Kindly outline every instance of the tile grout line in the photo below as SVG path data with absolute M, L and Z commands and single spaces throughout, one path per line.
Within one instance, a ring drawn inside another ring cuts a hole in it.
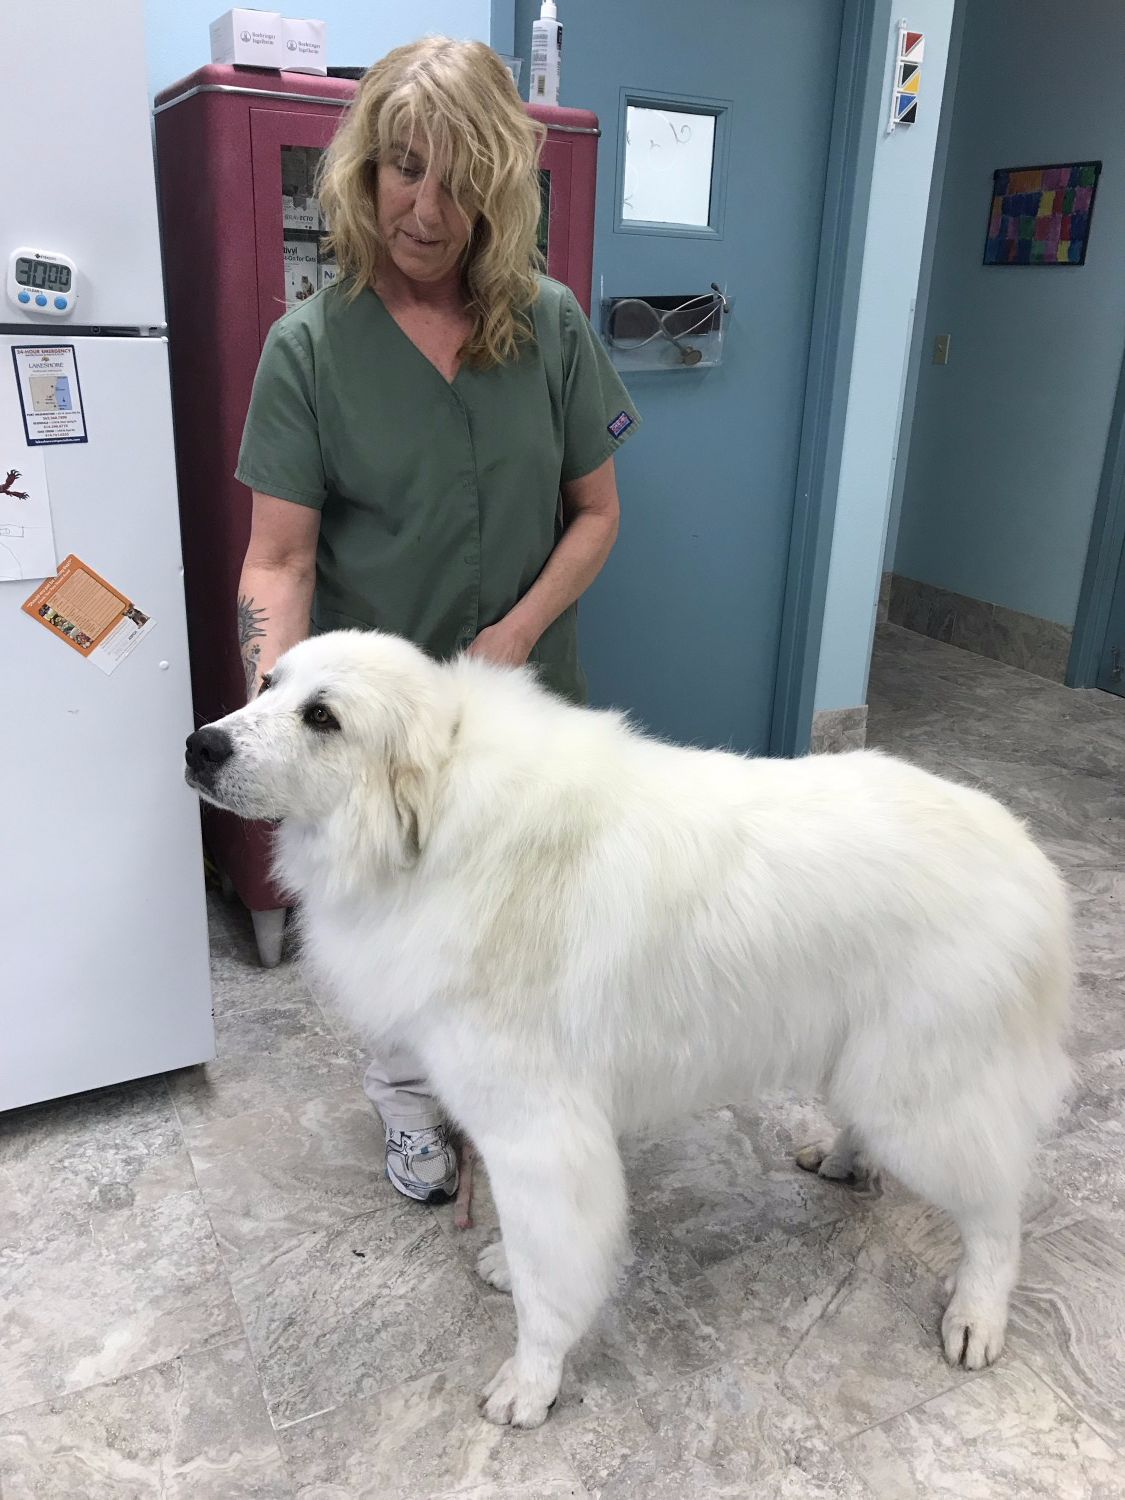
M 688 1380 L 714 1373 L 725 1366 L 748 1364 L 765 1377 L 774 1379 L 778 1393 L 788 1397 L 782 1383 L 783 1370 L 754 1365 L 750 1354 L 737 1354 L 726 1346 L 723 1353 L 715 1359 L 673 1377 L 662 1385 L 656 1384 L 654 1389 L 666 1389 Z M 631 1402 L 639 1405 L 644 1398 L 652 1394 L 651 1389 L 643 1388 L 618 1398 L 599 1410 L 576 1416 L 560 1425 L 562 1429 L 580 1426 L 621 1410 Z M 731 1260 L 735 1260 L 749 1251 L 742 1251 L 699 1270 L 699 1277 L 706 1280 L 720 1298 L 724 1295 L 711 1276 L 711 1271 Z M 821 1224 L 805 1226 L 792 1232 L 793 1236 L 814 1234 L 843 1221 L 833 1220 Z M 800 1409 L 807 1410 L 802 1399 L 793 1398 Z M 786 1362 L 796 1351 L 795 1347 L 786 1358 Z M 826 1431 L 817 1422 L 818 1430 Z M 679 1295 L 678 1288 L 672 1288 Z M 685 1252 L 694 1260 L 690 1252 Z M 685 1302 L 685 1309 L 690 1311 Z
M 1039 1372 L 1022 1357 L 1017 1356 L 1015 1362 L 1068 1409 L 1079 1423 L 1096 1438 L 1104 1443 L 1113 1452 L 1121 1456 L 1123 1451 L 1119 1440 L 1112 1440 L 1103 1436 L 1094 1426 L 1088 1417 L 1078 1408 L 1070 1397 Z
M 180 1132 L 198 1194 L 209 1225 L 222 1275 L 241 1330 L 241 1340 L 245 1346 L 254 1375 L 266 1420 L 284 1473 L 296 1489 L 295 1481 L 278 1442 L 255 1351 L 241 1306 L 234 1292 L 233 1282 L 224 1251 L 213 1221 L 209 1205 L 198 1179 L 194 1158 L 168 1076 L 163 1074 L 164 1082 Z M 229 1342 L 237 1342 L 237 1336 Z
M 386 1387 L 338 1402 L 292 1421 L 275 1425 L 270 1417 L 274 1435 L 303 1425 L 349 1405 L 382 1399 L 414 1384 L 450 1370 L 460 1364 L 469 1364 L 469 1356 L 450 1364 L 436 1365 L 409 1378 Z M 423 1205 L 442 1242 L 447 1245 L 452 1253 L 457 1272 L 469 1286 L 473 1299 L 482 1313 L 488 1326 L 499 1341 L 510 1336 L 510 1330 L 499 1327 L 480 1289 L 481 1282 L 475 1271 L 464 1264 L 465 1257 L 455 1249 L 455 1244 L 445 1232 L 434 1210 L 428 1205 Z M 547 1436 L 569 1474 L 566 1481 L 577 1486 L 581 1500 L 588 1500 L 589 1494 L 573 1462 L 560 1441 L 557 1424 Z M 440 1494 L 452 1496 L 467 1491 L 467 1486 L 452 1490 L 442 1490 Z M 287 1472 L 292 1477 L 285 1454 L 283 1448 L 280 1453 Z M 486 1418 L 478 1416 L 479 1423 L 486 1423 Z
M 786 1373 L 788 1365 L 813 1331 L 826 1317 L 842 1293 L 859 1271 L 863 1272 L 881 1285 L 899 1307 L 928 1335 L 929 1331 L 894 1287 L 875 1271 L 853 1262 L 833 1296 L 785 1358 L 783 1365 L 773 1373 L 781 1390 L 813 1419 L 818 1428 L 829 1442 L 842 1450 L 842 1445 L 861 1433 L 881 1425 L 966 1386 L 991 1373 L 992 1367 L 970 1374 L 967 1378 L 951 1380 L 950 1385 L 898 1412 L 894 1412 L 865 1427 L 843 1435 L 832 1432 L 806 1404 L 803 1395 L 790 1382 Z M 941 1276 L 929 1268 L 901 1236 L 895 1226 L 890 1225 L 889 1232 L 900 1256 L 908 1258 L 923 1275 L 940 1284 Z M 792 1231 L 794 1237 L 810 1236 L 835 1225 L 854 1221 L 854 1217 L 846 1217 L 827 1224 L 808 1226 Z M 703 1273 L 709 1277 L 713 1266 Z
M 87 1397 L 98 1390 L 115 1386 L 181 1361 L 196 1359 L 246 1342 L 244 1334 L 236 1332 L 221 1340 L 185 1350 L 166 1358 L 153 1360 L 128 1370 L 51 1395 L 0 1414 L 0 1424 L 38 1409 L 64 1403 L 75 1397 Z M 0 1500 L 4 1497 L 0 1489 Z
M 972 1386 L 982 1380 L 993 1376 L 998 1366 L 994 1364 L 983 1369 L 967 1373 L 966 1378 L 953 1380 L 948 1386 L 902 1409 L 843 1435 L 836 1435 L 834 1439 L 842 1447 L 864 1434 L 907 1416 L 935 1402 L 943 1399 L 953 1393 Z M 1010 1363 L 1019 1363 L 1018 1359 L 1013 1359 Z M 829 1436 L 834 1436 L 825 1429 Z
M 250 1339 L 241 1305 L 234 1294 L 231 1263 L 215 1228 L 206 1196 L 198 1180 L 191 1143 L 166 1073 L 162 1078 L 171 1103 L 192 1171 L 192 1177 L 206 1213 L 218 1254 L 231 1295 L 258 1383 L 268 1421 L 274 1434 L 326 1414 L 348 1403 L 337 1402 L 289 1422 L 277 1423 L 266 1395 L 253 1345 Z M 427 1215 L 440 1243 L 448 1245 L 453 1255 L 456 1272 L 468 1285 L 472 1299 L 494 1335 L 500 1333 L 476 1285 L 476 1278 L 463 1263 L 463 1258 L 456 1250 L 433 1211 L 428 1205 L 420 1205 Z M 339 1231 L 354 1223 L 385 1211 L 385 1206 L 377 1206 L 344 1217 L 328 1225 L 321 1225 L 305 1230 L 294 1236 L 294 1241 L 313 1235 Z M 342 1049 L 346 1046 L 346 1038 L 340 1036 L 329 1015 L 309 985 L 302 979 L 307 996 L 328 1029 L 333 1041 Z M 310 1098 L 336 1093 L 355 1094 L 360 1085 L 338 1085 Z M 260 1006 L 240 1008 L 237 1014 L 242 1015 L 271 1009 L 270 1002 L 265 1002 Z M 236 1116 L 202 1121 L 196 1129 L 205 1129 L 215 1123 L 225 1123 Z M 449 1367 L 436 1366 L 411 1379 L 420 1379 Z M 383 1395 L 411 1381 L 403 1381 L 371 1394 Z M 284 1452 L 277 1445 L 288 1475 L 290 1471 Z M 253 1114 L 252 1109 L 243 1114 Z
M 230 1115 L 219 1114 L 182 1126 L 189 1154 L 192 1148 L 191 1136 L 219 1126 L 226 1126 L 260 1113 L 281 1107 L 297 1110 L 306 1105 L 313 1104 L 322 1099 L 330 1100 L 345 1096 L 355 1098 L 357 1093 L 356 1085 L 349 1083 L 330 1083 L 315 1092 L 299 1092 L 286 1095 L 282 1098 L 275 1096 L 272 1102 L 265 1102 Z
M 463 1361 L 455 1360 L 450 1364 L 438 1364 L 400 1381 L 334 1402 L 313 1412 L 279 1423 L 275 1420 L 267 1402 L 267 1410 L 274 1433 L 290 1429 L 358 1401 L 379 1398 L 414 1382 L 443 1372 Z M 468 1285 L 471 1295 L 492 1333 L 496 1335 L 503 1333 L 496 1325 L 476 1285 L 476 1278 L 463 1263 L 463 1259 L 454 1249 L 429 1205 L 418 1204 L 429 1218 L 437 1237 L 436 1242 L 448 1246 L 453 1257 L 453 1269 Z M 349 1216 L 329 1226 L 303 1231 L 296 1238 L 304 1238 L 310 1235 L 336 1231 L 386 1210 L 380 1208 Z

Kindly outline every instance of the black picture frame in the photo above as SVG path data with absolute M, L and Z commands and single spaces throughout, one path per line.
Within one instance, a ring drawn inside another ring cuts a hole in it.
M 1092 160 L 995 169 L 990 200 L 982 265 L 1005 267 L 1050 266 L 1075 268 L 1085 264 L 1102 166 L 1102 160 Z M 1039 207 L 1031 214 L 1029 199 L 1042 196 L 1047 192 L 1083 192 L 1089 188 L 1089 202 L 1083 210 L 1066 212 L 1053 206 L 1049 215 L 1043 215 Z M 1079 174 L 1088 180 L 1020 188 L 1013 193 L 1012 181 L 1026 174 Z M 1038 235 L 1038 220 L 1060 220 L 1059 233 L 1052 236 L 1050 228 L 1044 238 Z M 1058 260 L 1057 247 L 1063 242 L 1062 229 L 1068 227 L 1066 243 L 1071 247 L 1065 260 Z M 1074 217 L 1081 218 L 1081 236 L 1075 239 L 1065 221 Z M 1055 247 L 1055 254 L 1033 254 L 1033 247 L 1040 243 Z M 1015 236 L 1011 232 L 1013 222 L 1019 219 L 1019 230 Z M 1014 256 L 1008 248 L 1014 244 L 1017 248 Z M 1021 252 L 1024 245 L 1028 247 L 1026 256 Z M 1028 220 L 1032 227 L 1027 233 Z

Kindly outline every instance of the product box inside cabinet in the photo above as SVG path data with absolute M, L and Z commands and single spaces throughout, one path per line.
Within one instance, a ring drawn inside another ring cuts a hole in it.
M 314 197 L 297 197 L 282 194 L 282 220 L 283 228 L 317 231 L 321 228 L 321 217 L 318 200 Z
M 318 285 L 318 260 L 316 242 L 285 238 L 283 249 L 286 305 L 290 307 L 314 294 Z

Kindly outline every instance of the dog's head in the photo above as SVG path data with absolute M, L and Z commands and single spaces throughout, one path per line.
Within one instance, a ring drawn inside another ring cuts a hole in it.
M 185 779 L 204 800 L 246 818 L 319 824 L 346 810 L 361 818 L 393 863 L 407 864 L 417 857 L 426 836 L 436 778 L 452 739 L 452 714 L 441 668 L 410 643 L 381 633 L 348 631 L 312 637 L 286 652 L 247 706 L 193 733 L 187 740 Z

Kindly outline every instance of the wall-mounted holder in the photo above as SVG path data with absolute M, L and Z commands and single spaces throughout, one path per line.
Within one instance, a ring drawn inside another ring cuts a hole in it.
M 925 42 L 924 33 L 911 30 L 907 21 L 900 20 L 897 30 L 897 47 L 890 112 L 886 130 L 889 135 L 900 126 L 910 126 L 916 122 Z
M 725 322 L 731 304 L 714 282 L 709 291 L 695 296 L 653 295 L 603 298 L 602 332 L 614 365 L 622 373 L 711 368 L 721 363 Z

